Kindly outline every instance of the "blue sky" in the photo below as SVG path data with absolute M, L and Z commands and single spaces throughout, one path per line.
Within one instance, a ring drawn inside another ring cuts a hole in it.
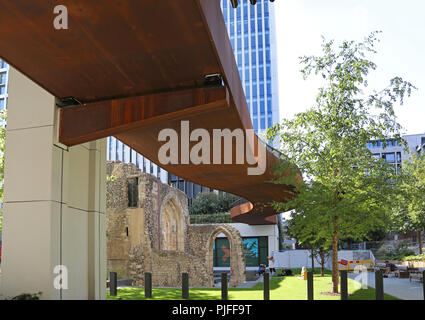
M 287 118 L 312 106 L 320 83 L 314 80 L 304 81 L 300 72 L 301 67 L 298 58 L 303 55 L 320 54 L 321 35 L 338 42 L 345 40 L 353 40 L 360 41 L 372 31 L 379 30 L 383 32 L 380 36 L 380 42 L 377 47 L 378 53 L 370 58 L 377 64 L 377 70 L 372 72 L 369 77 L 369 87 L 378 90 L 385 88 L 392 77 L 399 76 L 415 85 L 418 89 L 411 97 L 406 100 L 403 106 L 396 106 L 396 114 L 399 121 L 404 127 L 403 134 L 425 133 L 425 0 L 368 0 L 275 0 L 275 6 L 277 26 L 280 115 Z

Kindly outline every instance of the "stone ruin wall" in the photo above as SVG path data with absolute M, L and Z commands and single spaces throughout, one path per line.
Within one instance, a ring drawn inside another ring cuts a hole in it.
M 221 224 L 213 225 L 190 225 L 186 194 L 163 183 L 153 176 L 142 172 L 134 164 L 125 164 L 118 161 L 107 163 L 108 182 L 107 187 L 107 261 L 108 271 L 118 272 L 118 278 L 129 278 L 133 280 L 133 285 L 144 286 L 144 272 L 152 272 L 153 286 L 166 287 L 181 287 L 181 272 L 189 272 L 190 286 L 201 287 L 213 287 L 212 260 L 212 247 L 215 237 L 221 233 L 225 234 L 233 245 L 231 251 L 231 269 L 230 286 L 235 286 L 245 281 L 245 263 L 240 234 L 236 229 L 228 225 Z M 128 182 L 138 180 L 138 201 L 136 208 L 128 208 Z

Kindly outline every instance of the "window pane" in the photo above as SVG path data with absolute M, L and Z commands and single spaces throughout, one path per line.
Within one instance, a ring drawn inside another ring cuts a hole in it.
M 394 163 L 395 161 L 395 154 L 393 153 L 386 153 L 382 155 L 382 157 L 386 162 L 390 163 Z
M 138 180 L 139 179 L 135 178 L 128 181 L 128 206 L 132 208 L 137 207 L 138 205 Z
M 1 74 L 0 72 L 0 84 L 5 84 L 6 82 L 6 72 L 2 72 Z

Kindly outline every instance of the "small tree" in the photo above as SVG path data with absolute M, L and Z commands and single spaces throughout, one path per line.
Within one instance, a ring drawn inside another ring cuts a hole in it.
M 410 159 L 403 162 L 401 171 L 402 179 L 398 196 L 397 206 L 395 207 L 394 218 L 396 231 L 406 232 L 413 231 L 417 232 L 417 235 L 419 247 L 419 253 L 423 254 L 422 241 L 422 232 L 425 227 L 425 154 L 420 155 L 412 153 L 410 153 Z
M 332 242 L 332 292 L 337 293 L 339 281 L 338 266 L 338 243 L 340 238 L 360 239 L 367 236 L 368 232 L 384 225 L 388 218 L 389 207 L 392 199 L 389 195 L 394 191 L 392 186 L 397 180 L 394 168 L 380 159 L 374 159 L 366 144 L 372 140 L 382 140 L 385 148 L 387 137 L 394 137 L 400 141 L 400 128 L 394 113 L 393 104 L 398 102 L 402 104 L 405 96 L 410 94 L 413 86 L 399 77 L 393 78 L 384 90 L 366 95 L 367 79 L 370 70 L 376 70 L 376 65 L 366 58 L 366 54 L 375 53 L 374 45 L 377 40 L 377 32 L 374 32 L 361 43 L 345 41 L 336 49 L 332 41 L 328 42 L 324 40 L 322 46 L 323 56 L 303 56 L 300 61 L 304 66 L 302 72 L 306 78 L 313 73 L 322 77 L 325 85 L 319 89 L 315 105 L 306 111 L 298 114 L 291 120 L 285 120 L 268 131 L 268 139 L 280 138 L 282 153 L 286 155 L 288 161 L 283 161 L 276 171 L 281 177 L 274 180 L 274 183 L 296 185 L 295 174 L 291 174 L 288 165 L 294 165 L 298 167 L 304 179 L 303 183 L 293 191 L 295 196 L 285 202 L 277 202 L 273 204 L 276 210 L 285 211 L 295 208 L 298 214 L 307 214 L 305 221 L 314 226 L 321 226 L 316 233 L 317 239 L 326 239 Z
M 292 216 L 288 223 L 288 233 L 293 237 L 297 239 L 297 242 L 305 248 L 310 250 L 310 256 L 312 260 L 312 269 L 314 272 L 314 260 L 318 261 L 321 266 L 321 275 L 324 276 L 324 266 L 327 260 L 330 247 L 331 244 L 328 238 L 320 238 L 318 235 L 318 229 L 323 227 L 327 229 L 327 225 L 318 225 L 310 223 L 308 214 L 293 212 L 291 216 Z
M 225 213 L 230 211 L 233 203 L 241 198 L 228 193 L 223 193 L 217 194 L 213 192 L 209 193 L 199 193 L 192 203 L 189 209 L 189 213 L 193 215 L 221 213 Z

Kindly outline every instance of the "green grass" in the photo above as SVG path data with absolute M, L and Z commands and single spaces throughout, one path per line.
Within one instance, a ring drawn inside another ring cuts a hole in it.
M 270 281 L 270 298 L 273 300 L 306 300 L 307 294 L 307 285 L 306 281 L 297 279 L 300 273 L 300 269 L 294 269 L 295 276 L 287 277 L 273 277 Z M 320 274 L 320 270 L 316 268 L 314 278 L 314 300 L 340 300 L 340 296 L 323 295 L 322 292 L 329 292 L 331 289 L 331 276 L 328 270 L 323 278 Z M 263 283 L 258 283 L 253 288 L 249 289 L 229 288 L 229 300 L 263 300 Z M 375 291 L 373 288 L 363 289 L 358 288 L 357 282 L 348 278 L 349 300 L 375 300 Z M 190 300 L 221 300 L 221 288 L 190 288 Z M 128 287 L 130 288 L 122 288 L 118 289 L 118 296 L 114 297 L 109 296 L 109 291 L 107 300 L 145 300 L 144 293 L 144 288 Z M 181 288 L 153 288 L 152 292 L 153 300 L 182 300 L 181 295 Z M 385 295 L 385 300 L 399 300 L 389 295 Z

